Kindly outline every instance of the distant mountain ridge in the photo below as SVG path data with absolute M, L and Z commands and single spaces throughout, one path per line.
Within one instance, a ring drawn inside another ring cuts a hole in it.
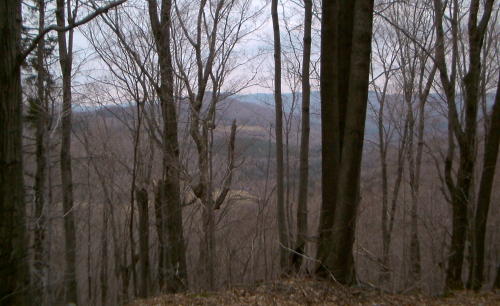
M 217 106 L 217 125 L 229 126 L 234 119 L 241 126 L 245 126 L 249 129 L 258 127 L 259 134 L 265 133 L 270 127 L 274 126 L 275 115 L 274 112 L 274 94 L 270 93 L 255 93 L 251 94 L 242 94 L 232 95 L 219 102 Z M 93 111 L 97 111 L 101 116 L 118 116 L 122 118 L 133 118 L 135 111 L 134 103 L 125 103 L 121 105 L 117 104 L 109 105 L 75 105 L 73 110 L 77 113 L 85 113 Z M 291 128 L 295 133 L 299 131 L 302 99 L 302 95 L 299 91 L 298 93 L 284 93 L 283 98 L 284 110 L 290 120 Z M 428 105 L 426 108 L 427 117 L 434 119 L 434 126 L 439 126 L 444 129 L 446 128 L 446 119 L 441 102 L 441 97 L 435 93 L 430 95 Z M 370 104 L 368 108 L 367 118 L 365 126 L 365 132 L 366 136 L 372 138 L 377 136 L 378 130 L 375 113 L 378 109 L 378 101 L 376 93 L 370 90 L 368 97 Z M 313 91 L 311 94 L 311 130 L 320 134 L 321 121 L 320 110 L 321 110 L 320 95 L 320 91 Z M 180 107 L 179 122 L 187 122 L 188 110 L 187 102 Z M 494 94 L 487 94 L 487 104 L 489 108 L 493 105 L 494 99 Z M 387 94 L 386 99 L 397 99 L 398 104 L 401 96 L 393 94 Z M 390 116 L 405 116 L 394 113 Z M 289 116 L 293 109 L 293 118 Z M 458 104 L 461 104 L 459 99 Z

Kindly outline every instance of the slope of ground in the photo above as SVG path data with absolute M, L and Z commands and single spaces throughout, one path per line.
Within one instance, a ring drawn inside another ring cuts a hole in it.
M 288 280 L 259 285 L 254 287 L 241 287 L 218 292 L 192 293 L 166 295 L 145 300 L 137 300 L 129 306 L 156 305 L 500 305 L 500 291 L 476 294 L 471 292 L 456 292 L 444 297 L 434 297 L 417 294 L 397 295 L 382 293 L 377 290 L 365 288 L 347 288 L 335 286 L 328 282 L 299 279 Z

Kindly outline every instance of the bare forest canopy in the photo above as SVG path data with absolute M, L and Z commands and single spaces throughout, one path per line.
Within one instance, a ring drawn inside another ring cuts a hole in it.
M 350 296 L 372 288 L 394 295 L 413 293 L 422 301 L 458 290 L 489 291 L 483 295 L 494 300 L 500 286 L 500 177 L 497 163 L 500 138 L 500 7 L 497 0 L 430 0 L 408 1 L 357 0 L 0 0 L 0 305 L 124 305 L 139 299 L 175 293 L 221 291 L 220 301 L 234 298 L 247 301 L 238 292 L 261 295 L 262 301 L 274 301 L 273 293 L 286 304 L 298 289 L 304 291 L 303 303 L 348 303 Z M 170 301 L 193 303 L 196 296 L 171 295 Z M 300 288 L 301 279 L 312 277 L 322 282 L 308 281 Z

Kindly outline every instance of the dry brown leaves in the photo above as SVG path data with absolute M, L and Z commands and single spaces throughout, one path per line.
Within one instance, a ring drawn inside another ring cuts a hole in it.
M 471 305 L 500 305 L 500 293 L 493 292 L 477 294 L 470 292 L 456 292 L 446 297 L 432 297 L 418 294 L 406 295 L 395 295 L 382 293 L 371 289 L 356 289 L 334 286 L 330 283 L 303 279 L 290 279 L 249 288 L 236 288 L 218 292 L 189 293 L 166 295 L 144 300 L 136 301 L 129 306 L 155 305 L 281 305 L 374 305 Z

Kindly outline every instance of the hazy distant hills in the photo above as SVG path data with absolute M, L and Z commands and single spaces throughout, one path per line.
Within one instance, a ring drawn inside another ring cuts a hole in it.
M 274 103 L 274 95 L 270 93 L 253 93 L 230 96 L 217 104 L 217 120 L 216 124 L 219 131 L 226 130 L 233 120 L 237 122 L 239 129 L 239 136 L 262 137 L 269 138 L 269 129 L 274 127 L 275 120 Z M 285 126 L 289 131 L 289 137 L 294 138 L 300 133 L 300 119 L 302 98 L 301 93 L 284 93 L 283 102 L 285 114 Z M 99 116 L 112 117 L 128 120 L 134 118 L 135 108 L 132 103 L 125 105 L 112 105 L 92 107 L 84 106 L 75 106 L 75 112 L 83 114 L 96 111 Z M 312 91 L 311 96 L 311 146 L 319 145 L 321 128 L 320 105 L 320 95 L 319 91 Z M 426 111 L 426 117 L 433 121 L 434 127 L 446 128 L 445 112 L 443 113 L 444 105 L 437 94 L 431 94 Z M 365 127 L 366 137 L 375 138 L 378 132 L 375 113 L 378 109 L 377 95 L 371 90 L 368 97 L 370 102 Z M 179 117 L 180 129 L 188 118 L 188 102 L 181 104 Z M 400 111 L 394 109 L 388 112 L 388 116 L 392 116 L 392 120 L 402 119 L 405 114 Z M 401 97 L 394 95 L 388 95 L 387 100 L 394 105 L 402 104 Z M 487 97 L 487 105 L 491 107 L 495 96 L 490 93 Z
M 214 132 L 214 146 L 217 152 L 224 154 L 232 121 L 236 120 L 238 128 L 236 145 L 239 156 L 246 161 L 247 166 L 240 168 L 240 174 L 250 179 L 261 179 L 263 174 L 257 169 L 264 169 L 268 158 L 275 156 L 275 122 L 274 99 L 273 94 L 259 93 L 257 94 L 235 95 L 227 98 L 217 104 L 217 113 L 216 128 Z M 118 136 L 131 127 L 130 123 L 135 119 L 136 107 L 132 102 L 126 105 L 109 105 L 94 107 L 80 107 L 76 113 L 73 128 L 75 133 L 86 129 L 100 119 L 106 119 L 108 129 L 112 129 Z M 296 167 L 298 163 L 300 136 L 301 95 L 297 95 L 293 104 L 293 94 L 283 94 L 285 117 L 284 123 L 288 138 L 288 151 L 291 163 Z M 311 98 L 310 157 L 309 158 L 311 177 L 318 180 L 321 164 L 321 126 L 319 92 L 313 92 Z M 392 129 L 392 141 L 396 141 L 402 131 L 393 131 L 402 128 L 405 114 L 403 101 L 397 96 L 393 95 L 388 98 L 392 104 L 392 110 L 388 110 L 384 122 L 385 131 Z M 426 130 L 438 129 L 446 132 L 445 104 L 436 95 L 431 97 L 426 110 Z M 374 142 L 378 142 L 378 131 L 376 117 L 378 105 L 376 96 L 374 92 L 370 92 L 369 97 L 370 101 L 365 128 L 365 139 Z M 179 135 L 187 135 L 189 110 L 187 102 L 181 103 L 179 114 Z M 365 154 L 363 162 L 367 164 L 374 164 L 374 154 Z M 160 108 L 148 112 L 160 118 Z M 190 137 L 180 139 L 181 142 L 190 142 Z M 488 105 L 492 104 L 493 96 L 488 97 Z M 365 146 L 365 150 L 370 150 L 370 146 Z
M 274 95 L 270 93 L 257 93 L 253 94 L 238 95 L 233 98 L 243 107 L 244 104 L 251 104 L 263 107 L 271 113 L 271 121 L 274 125 Z M 320 91 L 313 91 L 311 94 L 310 104 L 311 134 L 318 133 L 318 138 L 311 137 L 312 141 L 319 140 L 321 125 L 321 117 L 320 112 L 321 108 Z M 283 94 L 283 100 L 284 110 L 288 115 L 293 111 L 297 123 L 300 127 L 300 119 L 302 99 L 302 95 L 300 92 L 295 94 L 289 93 Z M 367 120 L 366 125 L 366 132 L 371 134 L 376 132 L 376 127 L 371 120 Z M 375 92 L 369 91 L 369 101 L 376 102 L 377 100 Z M 239 106 L 235 106 L 236 109 Z

